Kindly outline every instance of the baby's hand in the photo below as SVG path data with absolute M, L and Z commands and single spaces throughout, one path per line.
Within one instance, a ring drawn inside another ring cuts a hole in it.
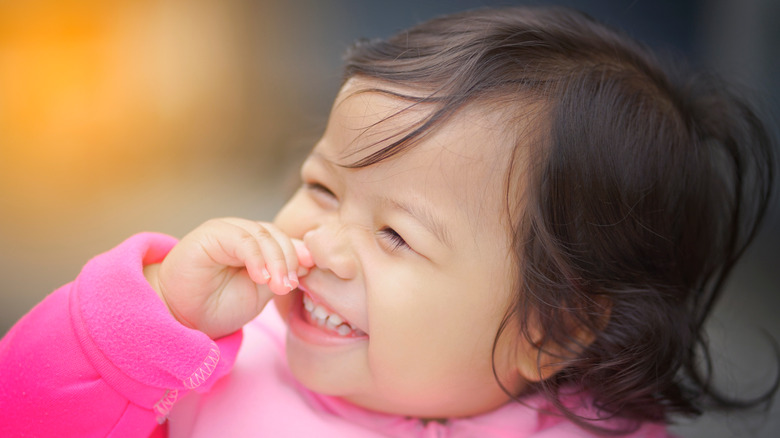
M 204 332 L 213 339 L 232 333 L 257 316 L 274 294 L 286 294 L 298 286 L 298 275 L 305 275 L 313 265 L 311 255 L 300 240 L 293 240 L 273 225 L 235 218 L 209 220 L 187 235 L 177 244 L 160 264 L 144 267 L 144 274 L 178 321 L 187 326 Z

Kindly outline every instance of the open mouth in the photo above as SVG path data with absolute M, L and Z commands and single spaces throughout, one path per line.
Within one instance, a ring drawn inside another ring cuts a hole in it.
M 302 290 L 302 303 L 303 307 L 302 312 L 304 320 L 311 325 L 319 328 L 324 331 L 346 338 L 364 337 L 368 335 L 359 328 L 355 327 L 334 311 L 323 304 L 318 302 L 306 292 Z

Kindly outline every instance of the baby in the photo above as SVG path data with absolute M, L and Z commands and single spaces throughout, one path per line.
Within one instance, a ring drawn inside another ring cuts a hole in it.
M 676 415 L 696 415 L 705 404 L 728 405 L 699 368 L 702 326 L 730 270 L 755 233 L 767 205 L 771 180 L 771 146 L 766 129 L 742 100 L 712 79 L 672 76 L 644 47 L 580 14 L 564 9 L 519 8 L 472 11 L 431 20 L 384 41 L 361 42 L 347 54 L 345 78 L 324 134 L 301 167 L 302 185 L 271 223 L 234 218 L 211 220 L 178 241 L 159 234 L 140 234 L 91 261 L 74 282 L 53 293 L 19 322 L 1 343 L 3 435 L 156 436 L 356 436 L 589 436 L 611 431 L 634 436 L 666 436 L 665 425 Z

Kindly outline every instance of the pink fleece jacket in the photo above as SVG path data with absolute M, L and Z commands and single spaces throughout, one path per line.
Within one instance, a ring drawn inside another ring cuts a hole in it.
M 284 351 L 285 327 L 272 304 L 241 332 L 213 341 L 200 332 L 186 328 L 173 319 L 143 277 L 142 266 L 160 261 L 177 241 L 169 236 L 147 233 L 134 236 L 116 248 L 89 261 L 75 281 L 54 292 L 19 321 L 0 342 L 0 436 L 115 437 L 247 437 L 252 436 L 295 437 L 313 434 L 320 437 L 584 437 L 593 436 L 561 417 L 544 413 L 553 409 L 540 397 L 529 397 L 525 406 L 514 402 L 478 417 L 451 420 L 445 423 L 430 422 L 367 411 L 338 399 L 313 393 L 297 383 L 287 367 Z M 632 437 L 667 437 L 664 425 L 644 424 Z M 617 425 L 614 421 L 600 424 L 611 428 Z

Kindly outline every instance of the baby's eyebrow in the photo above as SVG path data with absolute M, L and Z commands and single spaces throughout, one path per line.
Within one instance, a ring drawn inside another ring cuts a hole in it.
M 450 248 L 453 248 L 452 239 L 451 235 L 438 215 L 424 204 L 413 202 L 405 202 L 395 199 L 383 198 L 382 201 L 389 204 L 394 208 L 404 211 L 415 218 L 441 242 Z

